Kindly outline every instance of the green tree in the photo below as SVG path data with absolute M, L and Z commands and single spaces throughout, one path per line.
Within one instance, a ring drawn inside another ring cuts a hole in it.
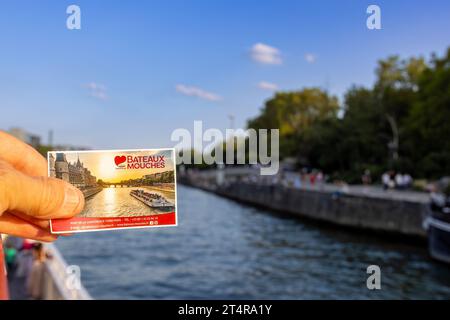
M 302 151 L 302 147 L 306 150 L 310 149 L 304 137 L 308 135 L 308 132 L 316 122 L 336 117 L 339 107 L 337 98 L 318 88 L 305 88 L 305 89 L 293 92 L 280 92 L 275 94 L 275 96 L 267 101 L 261 111 L 260 115 L 248 122 L 248 127 L 255 129 L 280 129 L 280 157 L 295 156 L 301 157 L 306 151 Z
M 376 79 L 373 88 L 352 87 L 346 92 L 341 110 L 343 115 L 337 117 L 339 106 L 336 98 L 317 88 L 310 88 L 295 92 L 280 92 L 266 102 L 259 115 L 247 123 L 250 128 L 280 129 L 280 153 L 282 157 L 296 156 L 300 164 L 318 167 L 330 173 L 336 172 L 350 182 L 358 182 L 364 169 L 370 169 L 375 176 L 379 176 L 383 171 L 392 168 L 418 175 L 439 171 L 447 157 L 447 152 L 438 148 L 439 143 L 431 144 L 430 139 L 439 135 L 448 134 L 448 118 L 438 120 L 428 117 L 418 120 L 426 111 L 430 117 L 428 104 L 430 99 L 439 100 L 434 106 L 436 118 L 447 112 L 442 110 L 443 106 L 448 106 L 448 96 L 442 94 L 442 90 L 448 90 L 447 85 L 448 62 L 436 58 L 433 63 L 434 67 L 430 68 L 423 58 L 400 59 L 397 55 L 379 61 L 375 71 Z M 417 170 L 415 163 L 420 159 L 424 161 L 423 166 L 431 168 L 423 171 Z M 423 141 L 422 150 L 418 156 L 416 144 L 419 138 Z M 427 129 L 431 125 L 437 126 L 435 131 Z M 430 150 L 428 144 L 435 149 Z
M 388 154 L 387 149 L 387 139 L 383 134 L 386 130 L 386 121 L 383 116 L 383 112 L 378 107 L 372 90 L 361 87 L 353 87 L 345 93 L 344 104 L 344 115 L 340 121 L 339 131 L 333 133 L 339 138 L 332 137 L 333 140 L 328 143 L 328 153 L 339 158 L 340 166 L 339 168 L 342 173 L 347 173 L 351 172 L 353 174 L 345 174 L 346 180 L 358 180 L 362 172 L 366 169 L 371 169 L 374 173 L 378 173 L 373 164 L 383 165 L 387 159 Z
M 417 97 L 410 114 L 408 118 L 408 131 L 409 137 L 407 143 L 411 156 L 411 158 L 415 165 L 417 172 L 420 176 L 438 178 L 444 175 L 450 175 L 450 47 L 443 58 L 433 57 L 430 66 L 426 68 L 419 79 Z
M 390 166 L 394 166 L 401 162 L 406 162 L 400 159 L 400 155 L 404 153 L 403 143 L 404 131 L 407 119 L 417 95 L 418 85 L 419 79 L 426 68 L 426 64 L 424 58 L 413 58 L 402 60 L 397 56 L 391 56 L 384 60 L 380 60 L 376 69 L 376 73 L 377 79 L 373 91 L 376 104 L 383 116 L 385 124 L 385 128 L 380 133 L 389 139 L 387 144 L 389 152 L 389 162 Z

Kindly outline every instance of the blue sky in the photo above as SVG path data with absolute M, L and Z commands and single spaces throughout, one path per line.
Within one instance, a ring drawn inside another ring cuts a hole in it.
M 260 1 L 249 0 L 117 1 L 104 0 L 76 1 L 16 1 L 2 1 L 0 8 L 0 129 L 18 126 L 41 135 L 46 140 L 48 130 L 53 129 L 56 143 L 82 145 L 101 149 L 167 147 L 174 146 L 169 137 L 174 128 L 193 129 L 193 120 L 204 120 L 204 126 L 224 129 L 229 125 L 228 114 L 234 114 L 237 127 L 245 126 L 246 120 L 256 115 L 266 99 L 272 95 L 273 84 L 280 90 L 293 90 L 308 86 L 322 86 L 340 97 L 353 84 L 371 86 L 374 80 L 374 70 L 377 60 L 395 53 L 403 57 L 422 55 L 428 58 L 433 51 L 441 55 L 450 44 L 450 1 Z M 367 30 L 366 25 L 366 8 L 370 3 L 381 6 L 382 30 Z M 67 30 L 66 25 L 66 7 L 74 3 L 81 7 L 81 30 Z

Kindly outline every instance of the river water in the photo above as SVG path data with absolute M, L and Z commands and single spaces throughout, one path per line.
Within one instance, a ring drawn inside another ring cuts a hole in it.
M 190 187 L 178 186 L 178 227 L 100 232 L 86 233 L 59 239 L 57 244 L 69 264 L 80 265 L 83 284 L 94 298 L 103 299 L 386 299 L 450 299 L 450 267 L 430 260 L 424 245 L 413 245 L 399 244 L 397 240 L 345 231 L 339 228 L 324 227 L 305 222 L 300 219 L 278 215 L 266 210 L 251 207 Z M 366 286 L 366 267 L 372 263 L 381 267 L 381 290 L 368 290 Z

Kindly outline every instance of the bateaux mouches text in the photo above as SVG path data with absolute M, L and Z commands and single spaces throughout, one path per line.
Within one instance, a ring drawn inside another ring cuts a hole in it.
M 81 213 L 70 219 L 54 219 L 50 221 L 51 231 L 56 234 L 106 230 L 171 226 L 177 226 L 176 168 L 175 149 L 145 149 L 143 150 L 106 150 L 84 151 L 56 151 L 48 152 L 48 173 L 50 177 L 61 179 L 73 185 L 81 190 L 85 199 L 85 206 Z
M 160 168 L 164 168 L 165 164 L 165 157 L 164 155 L 152 156 L 132 156 L 130 155 L 126 157 L 126 169 L 141 169 Z

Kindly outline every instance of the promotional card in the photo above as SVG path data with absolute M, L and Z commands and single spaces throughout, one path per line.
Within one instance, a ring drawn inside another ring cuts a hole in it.
M 49 176 L 67 181 L 82 191 L 85 197 L 85 207 L 81 213 L 70 219 L 50 220 L 51 232 L 56 234 L 119 229 L 170 226 L 177 226 L 176 171 L 174 149 L 149 149 L 147 150 L 119 150 L 97 151 L 62 151 L 48 152 L 48 172 Z

